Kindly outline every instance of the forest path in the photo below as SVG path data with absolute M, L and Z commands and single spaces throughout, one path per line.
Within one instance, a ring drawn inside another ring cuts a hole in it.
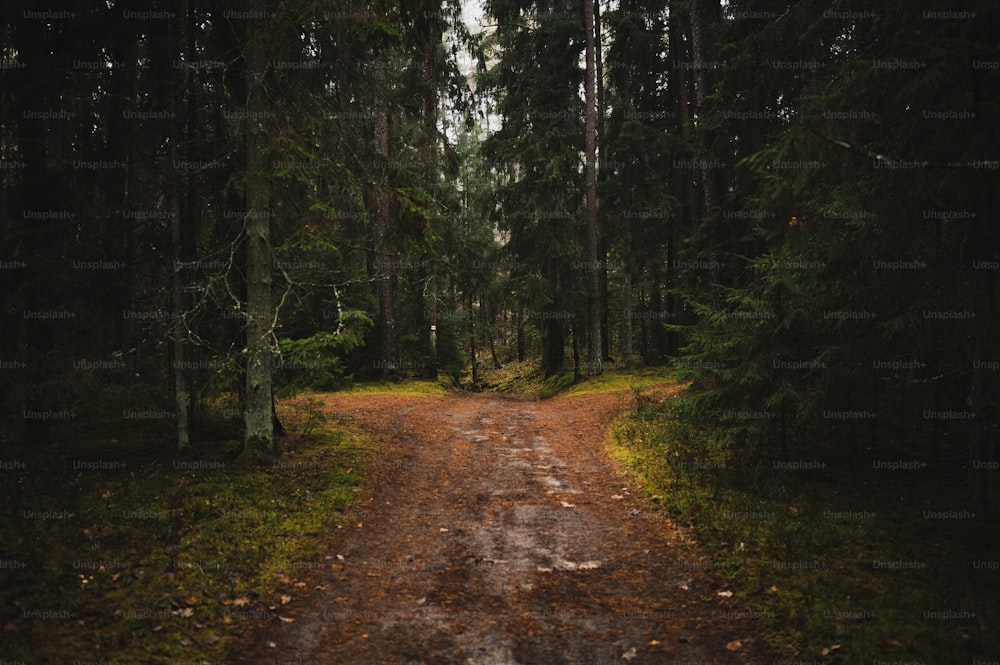
M 604 450 L 608 422 L 627 407 L 624 394 L 603 393 L 538 401 L 519 400 L 492 394 L 458 394 L 440 397 L 329 395 L 322 398 L 331 417 L 364 429 L 380 447 L 378 473 L 369 493 L 356 504 L 357 523 L 348 524 L 321 570 L 311 571 L 291 603 L 248 635 L 233 660 L 248 663 L 539 665 L 598 663 L 755 663 L 764 660 L 753 639 L 753 627 L 704 564 L 686 532 L 655 512 L 653 505 L 632 494 Z

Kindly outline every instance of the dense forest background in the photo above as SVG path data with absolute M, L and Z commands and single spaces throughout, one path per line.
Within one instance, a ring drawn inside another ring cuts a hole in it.
M 233 394 L 249 440 L 273 450 L 272 392 L 306 387 L 332 389 L 359 378 L 444 375 L 475 386 L 478 365 L 537 358 L 546 376 L 593 374 L 638 363 L 670 363 L 692 382 L 686 420 L 712 430 L 719 445 L 776 455 L 834 439 L 849 447 L 895 446 L 936 459 L 948 473 L 968 475 L 971 504 L 989 503 L 997 420 L 997 318 L 998 72 L 997 8 L 987 1 L 952 10 L 929 3 L 682 1 L 595 3 L 491 0 L 480 32 L 469 33 L 459 3 L 228 3 L 187 2 L 4 4 L 0 106 L 3 361 L 0 382 L 5 437 L 28 438 L 49 423 L 101 411 L 170 425 L 184 448 L 207 400 Z
M 216 620 L 234 601 L 271 588 L 292 560 L 319 557 L 334 518 L 361 526 L 364 517 L 349 512 L 373 451 L 330 423 L 314 395 L 369 382 L 490 390 L 490 372 L 512 366 L 552 392 L 603 374 L 640 376 L 652 367 L 686 388 L 667 400 L 634 385 L 634 407 L 610 428 L 623 468 L 640 476 L 664 515 L 689 526 L 756 612 L 772 648 L 834 660 L 908 654 L 919 663 L 995 656 L 998 577 L 995 481 L 998 472 L 1000 121 L 1000 4 L 980 0 L 949 8 L 928 0 L 485 0 L 477 13 L 458 0 L 254 0 L 6 1 L 0 4 L 0 470 L 0 564 L 5 641 L 32 655 L 37 645 L 96 643 L 141 653 L 159 627 L 111 615 L 108 600 L 164 610 L 182 646 L 196 599 L 215 598 Z M 97 623 L 30 621 L 36 608 L 99 605 Z

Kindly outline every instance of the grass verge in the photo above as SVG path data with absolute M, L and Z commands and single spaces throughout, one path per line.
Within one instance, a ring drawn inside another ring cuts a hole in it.
M 343 392 L 347 394 L 390 394 L 414 396 L 445 396 L 449 391 L 447 380 L 442 378 L 436 381 L 413 379 L 409 379 L 401 381 L 389 381 L 358 383 L 352 384 L 350 388 Z
M 635 389 L 671 381 L 671 371 L 664 366 L 624 368 L 606 368 L 602 374 L 596 377 L 582 376 L 574 383 L 572 371 L 545 378 L 536 357 L 522 362 L 512 361 L 499 368 L 494 368 L 488 363 L 483 363 L 479 370 L 479 386 L 482 390 L 507 393 L 535 395 L 543 399 L 559 396 L 575 396 L 596 393 Z
M 576 396 L 596 393 L 632 390 L 635 395 L 639 395 L 644 388 L 674 381 L 670 369 L 664 366 L 653 366 L 624 369 L 606 369 L 601 375 L 593 377 L 583 377 L 577 382 L 558 392 L 560 396 Z
M 709 434 L 686 431 L 671 399 L 656 406 L 627 413 L 615 420 L 607 441 L 612 456 L 676 522 L 689 526 L 707 557 L 696 564 L 730 577 L 747 612 L 747 621 L 777 655 L 792 662 L 917 663 L 981 663 L 997 661 L 1000 650 L 1000 540 L 996 514 L 972 516 L 961 504 L 963 485 L 940 478 L 918 464 L 888 470 L 872 462 L 885 456 L 851 462 L 842 451 L 818 449 L 791 461 L 741 459 L 738 453 L 714 449 Z
M 230 463 L 226 456 L 234 441 L 199 442 L 195 454 L 182 458 L 172 455 L 169 441 L 137 443 L 79 436 L 79 428 L 50 429 L 53 445 L 5 449 L 5 504 L 0 520 L 0 595 L 3 655 L 26 662 L 221 662 L 231 641 L 239 638 L 254 624 L 282 614 L 282 607 L 294 602 L 310 572 L 329 564 L 324 560 L 337 527 L 356 518 L 349 509 L 372 464 L 372 452 L 359 435 L 330 426 L 314 401 L 304 398 L 281 402 L 278 412 L 289 432 L 281 458 L 265 466 L 252 463 L 246 454 Z

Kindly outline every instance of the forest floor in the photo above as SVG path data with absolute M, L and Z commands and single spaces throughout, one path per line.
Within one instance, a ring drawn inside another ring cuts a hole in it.
M 348 428 L 362 429 L 379 450 L 374 481 L 355 506 L 358 523 L 346 525 L 323 566 L 300 574 L 291 602 L 232 642 L 234 662 L 380 663 L 510 665 L 593 663 L 763 663 L 763 649 L 723 578 L 709 568 L 688 532 L 662 515 L 626 483 L 605 449 L 610 420 L 628 408 L 626 390 L 535 400 L 495 394 L 454 393 L 444 396 L 318 394 L 330 419 Z

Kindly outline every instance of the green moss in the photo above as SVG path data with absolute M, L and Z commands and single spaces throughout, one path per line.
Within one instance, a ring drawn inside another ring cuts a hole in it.
M 493 367 L 492 362 L 483 362 L 478 369 L 479 389 L 492 392 L 524 394 L 537 394 L 541 391 L 544 378 L 538 359 L 522 361 L 511 361 L 498 368 Z
M 360 434 L 335 428 L 321 420 L 307 438 L 292 439 L 281 458 L 268 460 L 264 467 L 245 455 L 228 464 L 225 454 L 231 442 L 199 443 L 196 456 L 178 459 L 130 441 L 122 447 L 134 452 L 115 455 L 105 439 L 75 439 L 71 454 L 55 448 L 11 454 L 29 466 L 15 478 L 18 493 L 1 518 L 6 557 L 26 567 L 0 570 L 0 616 L 7 627 L 2 636 L 1 652 L 24 661 L 70 662 L 97 654 L 105 661 L 146 662 L 224 660 L 227 647 L 254 623 L 281 609 L 283 594 L 296 595 L 298 577 L 321 564 L 339 525 L 346 522 L 348 508 L 362 487 L 371 464 L 371 450 Z M 310 417 L 307 409 L 279 404 L 291 432 Z M 99 459 L 125 464 L 117 470 L 73 470 L 73 461 Z M 76 514 L 68 519 L 24 519 L 21 510 L 69 510 Z M 30 619 L 31 610 L 68 612 L 69 619 Z M 169 450 L 169 443 L 155 442 L 159 450 Z
M 558 394 L 573 384 L 573 378 L 572 374 L 561 374 L 551 376 L 544 381 L 539 392 L 539 396 L 543 398 L 548 398 Z
M 560 396 L 576 396 L 597 393 L 629 390 L 673 381 L 672 375 L 669 369 L 665 367 L 647 367 L 631 369 L 613 369 L 605 370 L 601 375 L 593 377 L 584 377 L 579 381 L 560 393 Z
M 933 477 L 912 477 L 924 497 L 916 502 L 873 470 L 852 468 L 843 452 L 821 450 L 824 467 L 815 472 L 776 470 L 771 462 L 753 462 L 739 452 L 728 452 L 711 443 L 711 433 L 689 432 L 668 405 L 661 405 L 659 419 L 626 414 L 615 420 L 608 439 L 609 453 L 675 521 L 690 527 L 709 559 L 707 565 L 730 578 L 739 601 L 762 618 L 753 625 L 774 651 L 806 661 L 827 662 L 823 651 L 838 643 L 839 657 L 851 662 L 954 662 L 958 652 L 972 658 L 999 651 L 1000 640 L 973 617 L 960 620 L 925 619 L 924 610 L 967 610 L 979 617 L 996 616 L 1000 608 L 1000 572 L 972 570 L 972 560 L 995 560 L 1000 545 L 996 529 L 970 519 L 929 522 L 920 512 L 927 505 L 955 505 L 961 489 Z M 830 514 L 866 514 L 864 519 L 834 519 Z M 878 562 L 907 562 L 894 569 Z
M 394 394 L 414 396 L 443 396 L 449 392 L 444 380 L 434 381 L 410 379 L 397 382 L 390 381 L 373 383 L 354 383 L 347 392 L 351 394 Z
M 568 372 L 546 378 L 538 365 L 540 361 L 536 358 L 520 362 L 509 362 L 498 370 L 485 363 L 479 371 L 479 387 L 483 390 L 506 393 L 533 394 L 543 398 L 559 396 L 572 396 L 628 390 L 638 385 L 647 386 L 672 381 L 670 369 L 663 367 L 607 368 L 602 375 L 595 377 L 582 376 L 574 384 L 572 372 Z

